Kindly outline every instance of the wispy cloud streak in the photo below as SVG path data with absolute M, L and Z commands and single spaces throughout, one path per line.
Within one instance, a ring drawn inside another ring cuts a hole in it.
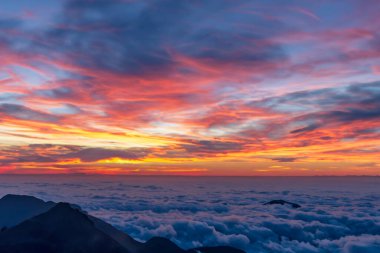
M 90 172 L 129 172 L 128 167 L 147 173 L 155 167 L 168 171 L 194 170 L 210 174 L 262 175 L 269 174 L 377 174 L 379 164 L 376 151 L 363 154 L 362 150 L 378 150 L 380 129 L 379 120 L 380 103 L 379 76 L 380 40 L 377 30 L 379 5 L 375 0 L 364 4 L 360 1 L 351 0 L 344 3 L 307 3 L 300 1 L 280 5 L 277 1 L 178 1 L 67 0 L 57 3 L 42 1 L 34 7 L 27 6 L 21 1 L 5 3 L 0 23 L 0 50 L 2 57 L 0 64 L 0 137 L 3 141 L 0 154 L 3 166 L 10 172 L 34 167 L 47 171 L 74 171 L 75 166 Z M 34 155 L 36 145 L 47 145 L 58 147 L 81 147 L 71 156 L 57 155 L 48 147 L 38 154 L 35 161 L 21 153 L 27 147 Z M 9 159 L 11 146 L 14 151 Z

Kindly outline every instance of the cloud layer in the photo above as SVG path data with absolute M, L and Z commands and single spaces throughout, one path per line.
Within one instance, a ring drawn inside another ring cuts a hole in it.
M 103 219 L 140 240 L 146 240 L 153 236 L 163 236 L 173 240 L 185 248 L 201 246 L 230 245 L 244 249 L 248 252 L 287 252 L 302 253 L 306 252 L 337 253 L 378 252 L 380 248 L 379 194 L 378 190 L 379 178 L 375 177 L 302 177 L 284 178 L 264 177 L 260 178 L 194 177 L 126 177 L 104 176 L 64 176 L 1 176 L 0 196 L 8 193 L 29 194 L 48 200 L 73 202 L 79 204 L 90 213 Z M 274 205 L 270 206 L 262 204 L 273 199 L 285 199 L 300 204 L 302 208 L 294 209 L 289 206 Z

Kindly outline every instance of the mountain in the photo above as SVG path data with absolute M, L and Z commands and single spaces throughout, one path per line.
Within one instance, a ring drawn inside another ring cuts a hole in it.
M 23 221 L 41 213 L 45 212 L 55 205 L 55 203 L 50 201 L 46 202 L 40 199 L 31 196 L 21 195 L 15 195 L 9 194 L 0 199 L 0 228 L 11 227 Z
M 109 236 L 95 227 L 94 224 L 88 216 L 78 210 L 73 208 L 68 203 L 59 203 L 45 213 L 39 215 L 25 221 L 1 233 L 0 234 L 0 252 L 7 252 L 49 253 L 84 252 L 102 253 L 106 252 L 113 253 L 130 253 L 124 247 Z
M 289 205 L 293 208 L 298 208 L 302 207 L 298 204 L 290 202 L 283 200 L 272 200 L 263 204 L 266 205 L 273 205 L 277 204 L 282 205 Z
M 127 249 L 132 253 L 137 253 L 142 248 L 144 244 L 135 240 L 131 237 L 125 233 L 115 228 L 111 225 L 95 217 L 88 215 L 88 217 L 93 223 L 95 227 L 95 228 L 111 237 L 114 240 Z
M 216 247 L 204 247 L 193 249 L 188 251 L 188 253 L 246 253 L 243 251 L 242 250 L 227 246 L 218 246 Z
M 169 240 L 165 238 L 157 237 L 153 237 L 144 244 L 138 252 L 139 253 L 150 253 L 157 252 L 157 250 L 161 249 L 161 250 L 165 249 L 165 251 L 161 251 L 161 252 L 170 253 L 183 253 L 187 252 L 185 251 L 180 248 L 175 244 Z
M 32 212 L 21 209 L 28 209 L 27 204 L 32 203 L 34 213 L 43 210 L 49 205 L 52 206 L 48 210 L 25 220 L 18 224 L 0 232 L 0 252 L 3 253 L 244 253 L 243 251 L 229 247 L 209 247 L 186 250 L 182 249 L 168 239 L 157 237 L 152 238 L 144 243 L 138 242 L 128 235 L 118 230 L 109 224 L 95 217 L 89 215 L 76 206 L 66 203 L 62 203 L 44 202 L 35 198 L 27 196 L 18 196 L 12 195 L 0 200 L 1 207 L 0 212 L 9 215 L 5 210 L 21 210 L 19 214 L 14 215 L 19 222 L 21 217 L 27 217 Z M 1 201 L 5 198 L 6 201 Z

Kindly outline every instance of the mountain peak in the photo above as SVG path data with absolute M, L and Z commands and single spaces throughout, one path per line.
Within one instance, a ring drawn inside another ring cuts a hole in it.
M 44 217 L 44 219 L 56 224 L 58 226 L 66 226 L 65 222 L 69 222 L 69 223 L 73 222 L 77 226 L 92 225 L 93 223 L 87 214 L 78 207 L 69 203 L 64 202 L 60 202 L 56 204 L 51 208 L 51 209 L 44 213 L 38 216 L 34 217 L 35 218 L 42 216 Z
M 43 252 L 66 253 L 72 252 L 111 253 L 130 253 L 118 243 L 105 233 L 96 228 L 93 222 L 88 215 L 68 203 L 60 202 L 55 205 L 47 211 L 23 222 L 15 226 L 0 233 L 0 252 L 3 252 L 3 249 L 11 249 L 4 252 L 18 252 L 39 253 Z
M 51 206 L 55 202 L 49 201 L 46 202 L 40 199 L 33 196 L 24 195 L 12 194 L 6 194 L 8 195 L 4 195 L 0 200 L 0 204 L 4 204 L 8 206 L 11 204 L 12 205 L 19 204 L 17 205 L 22 205 L 26 206 L 31 207 L 31 205 L 41 205 L 46 204 Z
M 37 198 L 33 196 L 23 195 L 12 194 L 8 194 L 4 196 L 0 199 L 0 200 L 4 201 L 6 200 L 10 201 L 8 200 L 20 200 L 18 201 L 23 200 L 31 200 L 40 202 L 44 202 L 42 200 Z
M 143 250 L 139 251 L 142 253 L 149 253 L 157 251 L 157 249 L 164 249 L 165 251 L 165 253 L 183 253 L 184 251 L 174 243 L 168 239 L 167 238 L 159 237 L 154 237 L 150 239 L 145 243 Z
M 298 204 L 287 201 L 280 199 L 276 200 L 272 200 L 268 202 L 264 203 L 264 205 L 289 205 L 294 208 L 298 208 L 302 207 Z
M 0 228 L 5 227 L 11 227 L 25 220 L 41 213 L 45 212 L 51 208 L 56 203 L 50 202 L 46 202 L 33 196 L 10 194 L 3 196 L 0 200 Z
M 11 194 L 7 194 L 5 195 L 0 199 L 10 199 L 23 197 L 30 198 L 34 198 L 36 197 L 25 195 L 21 195 Z
M 73 208 L 71 204 L 66 202 L 58 202 L 50 211 L 56 210 L 65 211 L 78 211 L 78 209 L 74 208 Z

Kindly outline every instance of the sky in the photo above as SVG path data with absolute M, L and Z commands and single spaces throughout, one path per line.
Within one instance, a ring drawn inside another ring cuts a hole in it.
M 234 175 L 238 176 L 307 175 L 380 175 L 380 44 L 379 23 L 380 2 L 376 0 L 267 1 L 245 0 L 56 0 L 2 0 L 0 4 L 0 172 L 13 174 L 58 173 L 165 175 Z

